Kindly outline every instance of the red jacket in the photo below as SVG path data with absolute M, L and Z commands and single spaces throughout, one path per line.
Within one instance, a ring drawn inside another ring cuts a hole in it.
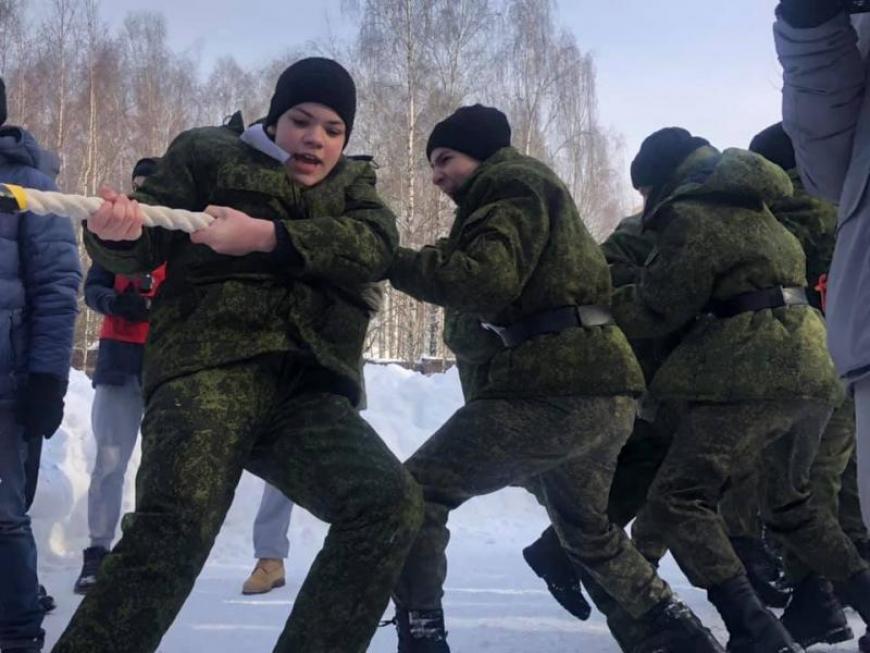
M 146 342 L 150 326 L 148 322 L 130 322 L 121 317 L 106 315 L 103 320 L 100 338 L 136 344 L 142 344 Z M 164 264 L 152 272 L 150 276 L 150 287 L 147 291 L 142 289 L 147 277 L 135 277 L 131 278 L 120 275 L 115 275 L 114 290 L 118 293 L 123 293 L 132 287 L 150 301 L 155 295 L 159 287 L 165 279 L 166 265 Z

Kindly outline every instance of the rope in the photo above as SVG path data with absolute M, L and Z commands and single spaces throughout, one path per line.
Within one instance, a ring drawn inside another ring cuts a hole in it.
M 64 215 L 74 219 L 85 220 L 103 204 L 103 200 L 98 198 L 44 191 L 27 188 L 23 190 L 27 199 L 25 210 L 41 215 L 51 214 Z M 205 213 L 140 204 L 144 219 L 144 225 L 148 227 L 160 227 L 171 230 L 178 230 L 190 233 L 208 226 L 215 218 Z

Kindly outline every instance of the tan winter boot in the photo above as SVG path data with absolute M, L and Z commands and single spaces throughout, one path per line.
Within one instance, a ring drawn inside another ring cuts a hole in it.
M 249 578 L 245 582 L 242 590 L 242 594 L 247 595 L 267 593 L 275 588 L 281 587 L 285 585 L 285 575 L 283 561 L 279 559 L 259 559 Z

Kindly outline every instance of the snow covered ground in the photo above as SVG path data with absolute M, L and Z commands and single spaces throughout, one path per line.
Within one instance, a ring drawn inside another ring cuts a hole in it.
M 450 644 L 454 653 L 619 652 L 599 614 L 582 623 L 561 610 L 525 564 L 519 551 L 546 527 L 546 516 L 531 496 L 516 488 L 470 501 L 451 516 L 452 541 L 448 550 L 450 566 L 445 605 Z M 246 474 L 238 488 L 236 497 L 210 558 L 184 608 L 160 646 L 161 653 L 271 651 L 306 572 L 323 539 L 326 526 L 299 508 L 294 512 L 290 528 L 291 552 L 287 565 L 287 586 L 260 597 L 242 597 L 240 587 L 252 567 L 251 523 L 259 503 L 262 481 Z M 58 609 L 45 620 L 48 648 L 56 641 L 80 600 L 71 592 L 81 561 L 81 549 L 87 546 L 86 493 L 94 452 L 89 419 L 92 391 L 87 377 L 73 371 L 63 429 L 45 445 L 39 489 L 32 513 L 40 554 L 40 578 L 58 602 Z M 429 378 L 394 366 L 369 366 L 365 368 L 370 408 L 363 414 L 403 460 L 462 403 L 456 370 Z M 724 641 L 724 628 L 702 593 L 691 587 L 669 557 L 663 564 L 663 575 Z M 391 653 L 396 650 L 394 629 L 382 628 L 369 648 L 372 653 Z M 140 457 L 137 450 L 130 468 L 124 509 L 132 509 L 132 480 Z M 812 649 L 820 651 L 855 652 L 858 646 L 853 642 L 837 647 Z M 851 614 L 857 634 L 859 620 Z

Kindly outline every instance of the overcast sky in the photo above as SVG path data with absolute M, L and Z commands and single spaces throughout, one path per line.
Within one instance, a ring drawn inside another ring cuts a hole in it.
M 560 0 L 558 20 L 575 34 L 581 48 L 596 54 L 601 122 L 624 136 L 626 167 L 645 136 L 660 127 L 678 125 L 702 135 L 718 147 L 745 146 L 753 134 L 778 119 L 781 77 L 772 42 L 771 28 L 776 0 Z M 230 53 L 243 65 L 256 65 L 297 45 L 351 32 L 340 11 L 340 0 L 248 0 L 244 2 L 221 0 L 152 0 L 146 5 L 128 0 L 103 3 L 102 14 L 115 27 L 129 10 L 146 8 L 162 12 L 167 17 L 172 48 L 198 51 L 205 71 L 217 56 Z

